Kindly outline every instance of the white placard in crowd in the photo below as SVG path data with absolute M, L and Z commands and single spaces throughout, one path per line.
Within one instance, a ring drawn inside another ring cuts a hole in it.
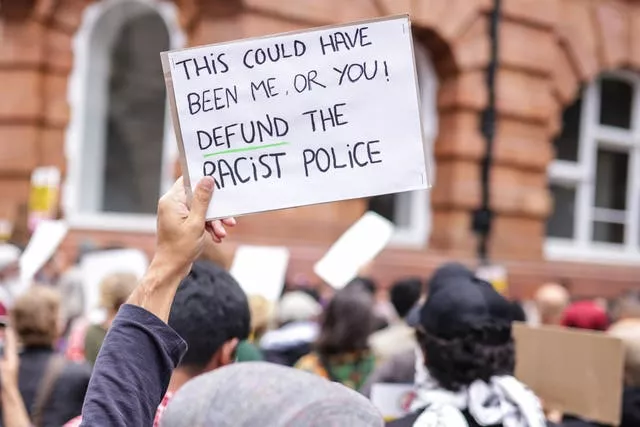
M 148 259 L 145 253 L 136 249 L 123 249 L 121 250 L 109 250 L 90 253 L 82 257 L 81 266 L 83 281 L 84 303 L 85 313 L 90 314 L 96 309 L 99 303 L 100 287 L 101 282 L 110 274 L 121 273 L 129 273 L 133 274 L 140 279 L 144 274 L 148 266 Z
M 411 403 L 415 396 L 415 386 L 410 384 L 377 383 L 372 385 L 371 394 L 370 398 L 372 403 L 380 412 L 386 420 L 391 420 L 403 417 L 411 412 L 410 409 Z
M 357 276 L 360 269 L 371 261 L 386 247 L 394 232 L 394 225 L 382 216 L 370 211 L 366 213 L 338 239 L 320 261 L 315 264 L 314 269 L 315 273 L 326 282 L 337 289 L 343 288 L 350 281 Z
M 256 246 L 239 246 L 236 250 L 230 273 L 238 282 L 247 295 L 260 295 L 270 301 L 275 302 L 280 298 L 285 282 L 286 274 L 290 255 L 288 249 L 284 247 Z
M 422 135 L 411 25 L 408 16 L 402 16 L 172 51 L 161 55 L 187 189 L 193 189 L 202 176 L 214 176 L 217 188 L 215 199 L 207 214 L 210 219 L 340 200 L 422 189 L 430 186 Z
M 65 221 L 46 220 L 39 222 L 26 248 L 23 252 L 19 260 L 21 289 L 20 293 L 27 287 L 28 287 L 36 274 L 51 258 L 68 232 L 68 226 Z

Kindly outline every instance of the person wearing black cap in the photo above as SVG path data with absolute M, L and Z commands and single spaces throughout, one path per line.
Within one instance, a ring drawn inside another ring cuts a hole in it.
M 464 427 L 488 426 L 493 427 L 545 427 L 546 423 L 539 400 L 527 387 L 514 378 L 515 354 L 511 326 L 513 318 L 513 308 L 507 300 L 494 290 L 490 284 L 474 277 L 473 273 L 458 265 L 437 273 L 431 281 L 428 298 L 419 311 L 419 322 L 416 327 L 418 340 L 424 360 L 417 363 L 415 398 L 411 405 L 412 413 L 387 425 L 391 427 L 423 427 L 431 426 Z

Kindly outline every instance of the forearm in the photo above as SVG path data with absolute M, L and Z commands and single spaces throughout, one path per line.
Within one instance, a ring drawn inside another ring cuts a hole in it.
M 1 397 L 3 412 L 3 423 L 4 427 L 29 427 L 31 424 L 25 407 L 17 385 L 11 383 L 3 383 L 1 393 Z
M 82 426 L 148 426 L 152 424 L 156 408 L 165 393 L 173 370 L 186 350 L 186 343 L 163 321 L 142 307 L 127 304 L 122 306 L 105 339 L 94 368 L 86 395 L 82 412 L 83 416 Z M 157 297 L 153 295 L 149 300 L 150 305 L 155 306 Z
M 127 302 L 129 304 L 138 306 L 153 314 L 164 322 L 168 322 L 169 314 L 174 297 L 180 282 L 189 270 L 189 268 L 177 268 L 170 263 L 165 261 L 160 257 L 154 257 L 147 271 L 137 287 L 131 295 Z

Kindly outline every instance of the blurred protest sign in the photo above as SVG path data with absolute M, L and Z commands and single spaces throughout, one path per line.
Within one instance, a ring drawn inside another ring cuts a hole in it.
M 39 221 L 56 218 L 58 206 L 60 179 L 60 170 L 55 167 L 49 166 L 47 167 L 39 167 L 34 170 L 31 177 L 31 186 L 29 200 L 29 217 L 28 222 L 30 230 L 34 230 Z
M 516 321 L 513 329 L 516 346 L 516 377 L 532 389 L 544 403 L 546 409 L 556 410 L 590 420 L 615 425 L 619 425 L 621 414 L 621 401 L 623 382 L 624 348 L 620 340 L 601 333 L 555 327 L 531 327 Z
M 507 271 L 505 267 L 500 265 L 481 265 L 476 271 L 476 277 L 491 283 L 496 291 L 503 295 L 508 295 L 508 282 Z
M 259 295 L 273 302 L 277 302 L 283 290 L 290 255 L 288 249 L 281 247 L 257 246 L 239 246 L 236 250 L 230 273 L 238 282 L 247 295 Z
M 373 212 L 367 212 L 338 239 L 320 261 L 315 264 L 314 269 L 315 273 L 326 282 L 338 290 L 347 285 L 349 281 L 358 275 L 359 270 L 373 260 L 384 248 L 388 243 L 394 231 L 394 227 L 392 223 L 383 217 Z
M 161 56 L 187 189 L 192 189 L 203 176 L 213 176 L 216 181 L 216 197 L 207 214 L 210 219 L 326 202 L 423 189 L 429 186 L 421 128 L 411 26 L 407 15 L 325 28 L 166 52 Z
M 63 221 L 43 220 L 38 222 L 35 230 L 26 248 L 23 252 L 19 260 L 21 289 L 19 293 L 28 287 L 36 274 L 51 258 L 68 232 L 68 225 Z
M 84 303 L 85 313 L 88 315 L 96 309 L 99 303 L 100 295 L 100 284 L 107 276 L 117 273 L 130 273 L 141 279 L 148 266 L 148 259 L 144 252 L 136 249 L 120 249 L 116 250 L 107 250 L 98 252 L 94 252 L 84 255 L 81 262 L 81 269 L 83 280 Z
M 411 384 L 401 384 L 377 383 L 372 385 L 371 394 L 371 402 L 380 412 L 386 421 L 394 420 L 403 417 L 411 412 L 410 408 L 412 402 L 415 397 L 415 386 Z

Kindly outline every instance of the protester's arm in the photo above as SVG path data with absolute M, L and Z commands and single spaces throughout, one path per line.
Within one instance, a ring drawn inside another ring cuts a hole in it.
M 2 410 L 4 427 L 30 427 L 30 421 L 18 387 L 18 371 L 19 359 L 17 351 L 17 341 L 14 333 L 11 328 L 5 328 L 5 335 L 4 356 L 0 362 L 1 399 L 3 411 Z
M 158 237 L 156 253 L 144 277 L 125 305 L 120 310 L 110 328 L 96 361 L 83 407 L 83 426 L 152 426 L 155 411 L 166 390 L 173 370 L 186 350 L 186 343 L 166 324 L 172 302 L 181 279 L 188 273 L 193 262 L 199 255 L 209 234 L 217 242 L 226 236 L 224 225 L 234 226 L 235 220 L 217 221 L 209 226 L 205 225 L 206 212 L 213 190 L 213 179 L 204 178 L 194 192 L 191 209 L 187 207 L 186 194 L 181 180 L 160 200 L 158 210 Z
M 206 213 L 212 196 L 214 181 L 211 177 L 205 177 L 194 191 L 191 209 L 187 207 L 186 195 L 181 178 L 176 182 L 170 191 L 161 198 L 158 207 L 158 239 L 156 253 L 147 272 L 139 285 L 129 299 L 127 303 L 141 307 L 167 323 L 171 304 L 180 281 L 188 274 L 192 264 L 202 252 L 206 240 L 209 236 L 215 241 L 219 241 L 227 235 L 224 225 L 235 226 L 235 219 L 215 221 L 210 225 L 206 224 Z

